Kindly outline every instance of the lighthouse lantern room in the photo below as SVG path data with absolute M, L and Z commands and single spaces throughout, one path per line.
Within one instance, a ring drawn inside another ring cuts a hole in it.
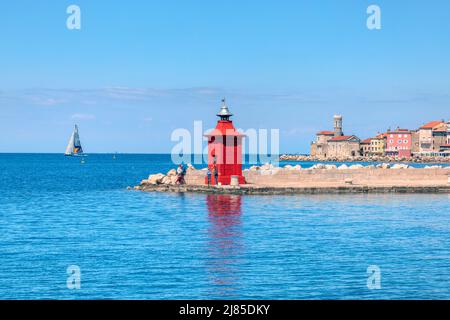
M 224 99 L 223 98 L 221 108 L 217 116 L 221 119 L 219 119 L 215 128 L 209 133 L 205 135 L 208 139 L 208 167 L 212 173 L 211 178 L 211 183 L 214 184 L 229 185 L 232 176 L 237 176 L 240 185 L 245 183 L 245 179 L 242 175 L 242 139 L 246 136 L 238 131 L 236 131 L 230 118 L 232 114 L 229 110 Z M 218 172 L 217 181 L 216 181 L 215 172 Z M 208 183 L 207 178 L 205 178 L 205 183 Z

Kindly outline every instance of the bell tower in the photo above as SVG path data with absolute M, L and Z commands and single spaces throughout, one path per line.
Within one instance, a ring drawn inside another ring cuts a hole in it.
M 340 115 L 334 115 L 334 136 L 343 136 L 342 123 L 342 116 Z

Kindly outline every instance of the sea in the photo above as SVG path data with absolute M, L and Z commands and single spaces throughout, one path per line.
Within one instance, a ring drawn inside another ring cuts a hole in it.
M 153 173 L 164 172 L 175 167 L 170 155 L 152 154 L 92 154 L 83 159 L 56 154 L 0 154 L 0 299 L 450 299 L 450 194 L 373 194 L 254 196 L 148 193 L 126 189 Z M 299 163 L 306 168 L 314 163 Z

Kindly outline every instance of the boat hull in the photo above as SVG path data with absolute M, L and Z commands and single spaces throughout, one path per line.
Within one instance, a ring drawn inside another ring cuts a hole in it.
M 67 157 L 86 157 L 89 155 L 85 154 L 63 154 Z

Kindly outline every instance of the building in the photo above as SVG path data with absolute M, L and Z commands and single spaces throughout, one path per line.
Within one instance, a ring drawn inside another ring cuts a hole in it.
M 442 156 L 450 156 L 450 144 L 445 144 L 440 147 L 440 152 Z
M 338 136 L 331 138 L 328 142 L 328 151 L 327 153 L 328 157 L 354 157 L 360 155 L 360 139 L 353 135 L 349 136 L 344 135 L 342 136 Z
M 327 158 L 328 157 L 348 157 L 360 155 L 360 139 L 353 135 L 349 136 L 345 136 L 343 132 L 343 118 L 340 114 L 333 117 L 333 121 L 334 131 L 321 131 L 317 133 L 315 141 L 311 143 L 310 152 L 311 156 L 315 156 Z
M 386 142 L 386 135 L 384 134 L 378 134 L 378 135 L 372 138 L 365 139 L 365 140 L 360 143 L 360 154 L 364 156 L 384 156 L 385 154 Z
M 336 137 L 345 135 L 343 133 L 343 127 L 342 125 L 343 121 L 343 117 L 340 115 L 334 115 L 333 120 L 334 118 L 334 136 Z
M 369 156 L 370 152 L 371 142 L 372 138 L 368 138 L 360 142 L 360 154 L 364 156 Z
M 397 129 L 393 131 L 389 130 L 386 133 L 386 150 L 385 154 L 388 156 L 411 157 L 412 153 L 412 133 L 410 130 L 397 128 Z
M 215 174 L 211 174 L 211 183 L 214 184 L 219 183 L 223 185 L 230 185 L 232 176 L 236 176 L 239 184 L 245 184 L 245 179 L 242 174 L 242 140 L 244 136 L 243 134 L 235 130 L 234 126 L 230 118 L 232 115 L 223 98 L 222 102 L 222 106 L 217 116 L 221 119 L 219 119 L 215 128 L 209 133 L 205 135 L 208 139 L 208 166 L 211 172 L 218 172 L 218 181 L 215 181 Z M 208 178 L 205 176 L 205 184 L 208 184 Z
M 386 134 L 378 134 L 378 135 L 372 138 L 371 139 L 369 156 L 383 156 L 385 155 L 386 147 Z
M 450 144 L 450 121 L 446 122 L 443 120 L 440 121 L 431 121 L 427 123 L 420 127 L 417 131 L 418 148 L 414 148 L 414 154 L 418 155 L 427 156 L 448 156 L 448 150 L 446 150 L 446 146 Z
M 447 123 L 447 144 L 449 144 L 450 146 L 450 119 Z
M 328 140 L 334 137 L 334 132 L 330 131 L 321 131 L 316 134 L 316 140 L 315 142 L 311 144 L 311 150 L 310 154 L 316 156 L 320 156 L 325 157 L 327 156 L 328 146 Z
M 437 155 L 440 151 L 442 145 L 448 144 L 448 123 L 446 123 L 442 120 L 443 121 L 432 121 L 427 123 L 422 126 L 417 130 L 418 138 L 418 155 Z
M 420 150 L 420 143 L 419 134 L 419 130 L 412 130 L 411 133 L 412 147 L 411 151 L 413 155 L 416 154 L 418 154 Z

